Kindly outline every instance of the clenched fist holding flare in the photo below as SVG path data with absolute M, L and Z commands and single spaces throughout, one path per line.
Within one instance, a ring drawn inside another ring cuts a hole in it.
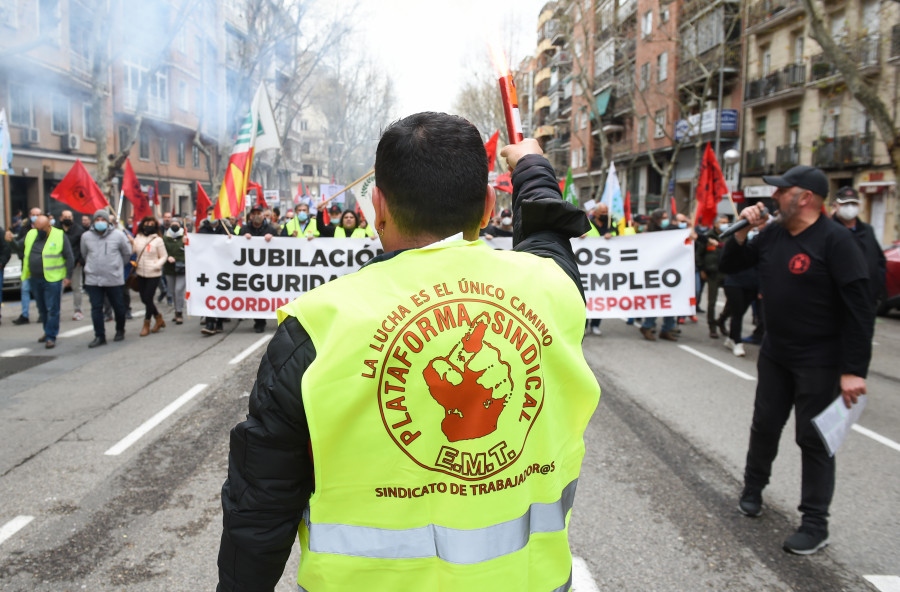
M 445 416 L 441 424 L 442 431 L 450 442 L 479 438 L 495 431 L 499 417 L 507 404 L 513 388 L 509 364 L 502 360 L 499 351 L 483 339 L 490 320 L 488 313 L 482 313 L 475 320 L 472 326 L 447 355 L 431 360 L 423 372 L 430 394 L 445 410 Z
M 499 82 L 501 97 L 507 129 L 509 144 L 515 144 L 524 140 L 515 84 L 508 66 L 508 62 L 504 53 L 496 42 L 491 42 L 490 47 L 493 64 L 500 75 Z

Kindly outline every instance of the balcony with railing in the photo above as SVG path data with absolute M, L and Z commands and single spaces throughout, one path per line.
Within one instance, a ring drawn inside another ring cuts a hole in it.
M 706 76 L 717 76 L 720 70 L 728 76 L 739 74 L 741 66 L 741 52 L 740 43 L 725 43 L 720 46 L 724 52 L 723 57 L 718 49 L 713 49 L 701 55 L 690 57 L 685 57 L 679 60 L 677 67 L 677 82 L 679 86 L 683 86 L 702 83 Z
M 796 144 L 788 144 L 776 147 L 775 169 L 779 173 L 781 173 L 792 167 L 800 164 L 800 147 Z
M 842 43 L 841 47 L 848 55 L 850 59 L 864 75 L 880 72 L 880 34 L 873 34 L 861 38 L 855 46 L 851 46 L 846 42 Z M 824 52 L 811 57 L 809 83 L 825 80 L 840 74 L 832 61 Z
M 749 34 L 756 34 L 764 32 L 776 27 L 787 20 L 803 14 L 804 10 L 800 0 L 759 0 L 749 5 L 745 28 Z
M 614 68 L 610 67 L 594 77 L 594 92 L 597 93 L 614 83 L 615 79 L 615 73 Z
M 723 5 L 730 5 L 736 8 L 741 4 L 740 0 L 685 0 L 681 6 L 680 17 L 679 22 L 686 23 L 706 13 L 713 8 Z
M 764 147 L 763 149 L 753 150 L 746 151 L 746 156 L 745 165 L 743 173 L 746 175 L 759 175 L 767 173 L 767 151 Z
M 870 165 L 873 161 L 875 136 L 871 132 L 841 136 L 834 138 L 821 138 L 813 142 L 812 162 L 814 166 L 825 169 L 839 169 Z
M 745 106 L 751 106 L 801 95 L 805 92 L 806 68 L 804 64 L 792 64 L 780 70 L 758 79 L 748 82 L 745 87 Z
M 146 114 L 152 117 L 163 119 L 168 119 L 170 111 L 167 96 L 160 97 L 149 94 L 147 98 L 147 103 Z M 124 101 L 125 110 L 133 110 L 137 109 L 139 91 L 130 88 L 125 90 Z

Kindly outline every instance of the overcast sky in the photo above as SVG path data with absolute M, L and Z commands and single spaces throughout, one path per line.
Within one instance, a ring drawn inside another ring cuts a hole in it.
M 359 47 L 363 48 L 393 77 L 397 98 L 397 109 L 393 116 L 398 117 L 421 111 L 450 111 L 459 89 L 477 68 L 483 71 L 488 63 L 487 44 L 494 35 L 506 47 L 515 47 L 513 57 L 519 59 L 534 52 L 536 45 L 536 27 L 540 9 L 548 0 L 359 0 L 357 14 Z M 351 5 L 353 0 L 330 0 L 338 5 Z

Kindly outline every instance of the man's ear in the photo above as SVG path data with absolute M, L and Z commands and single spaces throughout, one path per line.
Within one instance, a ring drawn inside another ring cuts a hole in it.
M 387 219 L 388 211 L 385 197 L 382 191 L 376 185 L 373 189 L 372 196 L 372 200 L 375 210 L 375 215 L 374 226 L 376 230 L 383 229 Z
M 485 207 L 479 228 L 485 228 L 489 223 L 492 217 L 496 201 L 496 196 L 494 188 L 489 185 L 488 184 L 485 199 Z

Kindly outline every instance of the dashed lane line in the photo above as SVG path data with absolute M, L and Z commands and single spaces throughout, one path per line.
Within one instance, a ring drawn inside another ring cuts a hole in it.
M 209 385 L 200 383 L 194 386 L 148 420 L 104 453 L 106 455 L 115 456 L 120 454 L 185 404 Z
M 20 515 L 9 521 L 0 528 L 0 544 L 1 544 L 11 537 L 17 532 L 23 528 L 33 520 L 34 516 Z
M 10 358 L 17 357 L 24 355 L 30 352 L 32 350 L 29 348 L 16 348 L 0 352 L 0 357 L 6 358 Z
M 756 377 L 743 372 L 724 363 L 714 358 L 685 345 L 678 345 L 679 348 L 727 371 L 739 377 L 749 381 L 755 381 Z
M 900 576 L 874 575 L 867 575 L 862 576 L 873 585 L 881 592 L 900 592 Z
M 271 335 L 267 335 L 259 339 L 228 362 L 231 366 L 239 363 L 249 356 L 261 346 L 271 339 Z
M 572 588 L 573 592 L 599 592 L 599 588 L 595 582 L 584 559 L 573 555 L 572 566 Z

